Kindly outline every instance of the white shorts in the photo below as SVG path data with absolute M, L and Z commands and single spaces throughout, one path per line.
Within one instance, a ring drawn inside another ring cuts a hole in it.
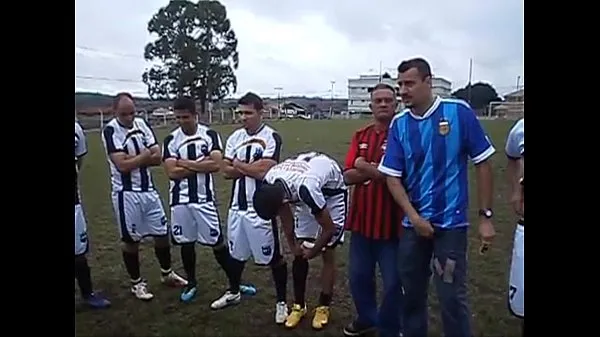
M 326 198 L 327 208 L 335 226 L 334 234 L 327 245 L 327 247 L 333 248 L 339 244 L 343 244 L 344 240 L 344 225 L 346 220 L 348 209 L 348 193 L 342 193 Z M 295 217 L 295 235 L 297 239 L 305 241 L 315 241 L 319 236 L 322 228 L 309 208 L 305 204 L 296 206 Z
M 524 226 L 520 224 L 516 228 L 514 237 L 514 241 L 509 280 L 509 291 L 508 295 L 509 309 L 512 314 L 520 318 L 524 318 Z
M 115 214 L 120 230 L 120 236 L 122 241 L 128 243 L 135 243 L 147 236 L 164 236 L 168 235 L 167 220 L 158 191 L 143 192 L 123 191 L 122 192 L 112 192 L 112 201 Z
M 229 250 L 232 257 L 240 261 L 247 261 L 252 256 L 256 264 L 261 265 L 266 265 L 270 264 L 274 257 L 280 256 L 279 233 L 278 234 L 277 224 L 270 221 L 266 221 L 260 218 L 251 207 L 247 210 L 228 210 L 227 234 L 229 243 Z
M 75 209 L 74 230 L 75 239 L 74 244 L 74 250 L 75 256 L 78 256 L 86 254 L 89 248 L 89 244 L 87 232 L 87 225 L 83 209 L 81 204 L 76 204 L 74 208 Z
M 175 205 L 171 207 L 171 233 L 174 243 L 178 244 L 193 243 L 197 242 L 203 245 L 214 246 L 222 241 L 219 215 L 216 205 L 212 202 L 206 202 L 204 203 L 195 203 Z

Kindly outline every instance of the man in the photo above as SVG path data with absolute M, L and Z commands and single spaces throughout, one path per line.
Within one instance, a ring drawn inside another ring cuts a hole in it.
M 322 254 L 323 264 L 321 274 L 322 290 L 312 323 L 314 329 L 319 330 L 328 324 L 335 277 L 335 247 L 343 242 L 344 233 L 343 229 L 347 212 L 347 188 L 344 182 L 341 167 L 327 155 L 315 152 L 307 152 L 286 160 L 270 169 L 265 176 L 263 182 L 256 190 L 253 201 L 256 212 L 261 219 L 272 219 L 279 215 L 290 248 L 295 256 L 292 269 L 295 300 L 291 312 L 284 323 L 286 328 L 295 328 L 306 314 L 307 310 L 305 299 L 306 283 L 308 274 L 309 260 Z
M 82 297 L 86 304 L 93 308 L 106 308 L 110 306 L 110 302 L 98 294 L 93 292 L 90 268 L 87 261 L 86 254 L 89 249 L 89 239 L 87 233 L 87 225 L 80 199 L 78 181 L 78 174 L 81 168 L 83 158 L 87 153 L 86 137 L 83 130 L 79 124 L 75 121 L 75 198 L 74 205 L 75 215 L 74 220 L 75 224 L 74 231 L 75 238 L 74 245 L 75 260 L 74 264 L 75 268 L 75 274 L 81 293 Z
M 238 110 L 243 126 L 232 133 L 226 143 L 223 172 L 226 179 L 233 180 L 232 193 L 227 222 L 227 227 L 230 253 L 232 257 L 235 283 L 239 284 L 246 261 L 252 256 L 256 264 L 270 266 L 272 273 L 276 291 L 275 322 L 282 325 L 288 313 L 286 303 L 287 281 L 287 265 L 281 253 L 277 225 L 274 219 L 263 220 L 257 216 L 252 200 L 256 188 L 267 171 L 279 161 L 282 144 L 282 139 L 276 131 L 262 122 L 263 101 L 258 95 L 248 92 L 238 102 Z M 239 303 L 240 299 L 239 290 L 231 289 L 220 298 L 211 305 L 215 310 L 233 303 Z M 242 292 L 257 292 L 253 287 L 244 286 Z
M 398 267 L 398 247 L 401 228 L 400 222 L 403 216 L 401 209 L 397 207 L 386 185 L 385 176 L 376 169 L 383 156 L 386 146 L 387 130 L 397 108 L 396 91 L 391 85 L 380 83 L 372 89 L 370 108 L 373 114 L 374 122 L 356 131 L 352 138 L 349 150 L 346 156 L 344 178 L 346 184 L 354 186 L 348 220 L 345 229 L 352 231 L 349 256 L 349 278 L 350 288 L 358 316 L 355 320 L 344 328 L 344 336 L 358 336 L 377 328 L 379 336 L 399 336 L 401 324 L 399 318 L 401 314 L 402 291 Z M 384 292 L 380 309 L 377 308 L 375 276 L 376 265 L 378 265 L 382 276 Z
M 174 105 L 174 113 L 179 127 L 169 134 L 166 138 L 163 145 L 163 158 L 165 171 L 170 180 L 171 232 L 173 241 L 181 247 L 181 257 L 188 283 L 181 293 L 180 298 L 182 302 L 190 302 L 195 296 L 197 291 L 195 242 L 213 247 L 213 253 L 217 261 L 230 279 L 230 257 L 221 231 L 220 220 L 216 203 L 216 194 L 214 188 L 214 178 L 212 173 L 219 170 L 222 157 L 222 142 L 217 132 L 204 125 L 198 124 L 195 102 L 191 99 L 182 97 L 175 100 Z
M 515 230 L 514 240 L 509 281 L 509 309 L 512 314 L 524 320 L 524 117 L 513 126 L 508 135 L 505 148 L 505 152 L 508 159 L 508 165 L 507 170 L 511 196 L 510 201 L 513 206 L 515 213 L 520 217 Z
M 149 301 L 155 296 L 148 290 L 147 283 L 140 275 L 139 256 L 139 241 L 146 236 L 154 236 L 155 254 L 160 265 L 162 283 L 171 286 L 184 286 L 188 283 L 171 269 L 171 257 L 166 218 L 159 195 L 155 188 L 149 167 L 161 165 L 161 151 L 151 126 L 143 119 L 135 116 L 136 111 L 132 95 L 120 92 L 115 98 L 112 107 L 116 117 L 108 122 L 102 133 L 103 144 L 107 153 L 111 176 L 113 206 L 119 227 L 122 243 L 122 254 L 124 263 L 131 280 L 131 293 L 140 300 Z
M 403 221 L 405 228 L 400 247 L 402 258 L 400 266 L 405 298 L 403 311 L 404 337 L 426 336 L 428 319 L 427 306 L 428 284 L 432 269 L 441 307 L 444 336 L 471 336 L 470 314 L 468 309 L 466 275 L 468 212 L 468 157 L 474 163 L 479 195 L 479 233 L 485 248 L 489 245 L 495 234 L 492 222 L 492 168 L 489 158 L 496 152 L 471 108 L 464 101 L 434 97 L 431 88 L 431 68 L 425 59 L 417 58 L 402 62 L 398 68 L 401 99 L 407 108 L 394 118 L 389 130 L 387 150 L 378 169 L 387 176 L 388 187 L 396 202 L 404 211 L 406 215 Z

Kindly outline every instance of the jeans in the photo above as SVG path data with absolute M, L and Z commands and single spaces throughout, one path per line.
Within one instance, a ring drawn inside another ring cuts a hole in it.
M 352 233 L 351 237 L 349 257 L 349 274 L 350 288 L 358 316 L 357 320 L 361 325 L 378 327 L 379 336 L 386 337 L 398 337 L 401 328 L 402 288 L 398 267 L 399 258 L 398 251 L 398 239 L 382 240 L 370 239 L 358 233 Z M 381 307 L 377 309 L 375 272 L 377 263 L 382 276 L 384 292 Z
M 405 228 L 404 234 L 400 242 L 400 274 L 403 281 L 404 291 L 404 308 L 403 313 L 404 337 L 426 337 L 428 332 L 428 306 L 427 302 L 429 281 L 433 270 L 433 277 L 440 303 L 444 337 L 471 337 L 470 314 L 467 301 L 467 287 L 466 283 L 467 267 L 466 255 L 467 251 L 467 227 L 451 229 L 435 228 L 433 239 L 428 239 L 418 236 L 413 228 Z

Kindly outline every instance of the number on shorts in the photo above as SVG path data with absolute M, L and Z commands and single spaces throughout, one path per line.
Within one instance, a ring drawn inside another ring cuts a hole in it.
M 182 227 L 179 225 L 174 225 L 173 228 L 173 234 L 174 236 L 178 236 L 182 235 Z
M 514 296 L 516 295 L 517 289 L 517 288 L 511 285 L 509 287 L 509 299 L 512 300 L 513 300 Z

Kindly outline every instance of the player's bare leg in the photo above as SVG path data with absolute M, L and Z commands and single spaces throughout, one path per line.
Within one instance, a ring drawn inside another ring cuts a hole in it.
M 292 270 L 294 294 L 294 302 L 291 313 L 288 316 L 285 322 L 285 328 L 295 328 L 306 314 L 307 310 L 305 301 L 306 285 L 309 267 L 309 261 L 301 256 L 295 256 L 293 263 Z
M 154 295 L 148 290 L 147 283 L 144 279 L 141 278 L 139 260 L 139 243 L 124 243 L 122 245 L 122 251 L 123 261 L 128 274 L 129 274 L 131 283 L 131 293 L 139 299 L 146 301 L 153 299 Z
M 323 263 L 321 273 L 321 277 L 322 291 L 319 298 L 319 303 L 315 311 L 315 315 L 312 322 L 312 328 L 319 330 L 329 323 L 330 308 L 335 280 L 335 274 L 336 270 L 335 265 L 335 248 L 327 248 L 322 254 Z
M 288 273 L 287 268 L 287 264 L 285 260 L 281 255 L 277 255 L 271 264 L 271 268 L 276 292 L 276 297 L 277 299 L 275 311 L 275 320 L 276 324 L 284 324 L 288 315 L 288 308 L 286 303 L 287 283 L 287 279 Z
M 176 287 L 185 287 L 188 283 L 185 279 L 180 276 L 171 269 L 171 258 L 169 236 L 165 235 L 166 236 L 154 237 L 154 247 L 155 255 L 159 263 L 161 272 L 161 282 L 167 286 Z
M 81 293 L 82 297 L 88 306 L 95 309 L 100 309 L 109 307 L 111 303 L 106 299 L 100 295 L 93 292 L 91 277 L 91 272 L 85 255 L 75 256 L 74 267 L 75 265 L 75 276 L 79 286 Z

